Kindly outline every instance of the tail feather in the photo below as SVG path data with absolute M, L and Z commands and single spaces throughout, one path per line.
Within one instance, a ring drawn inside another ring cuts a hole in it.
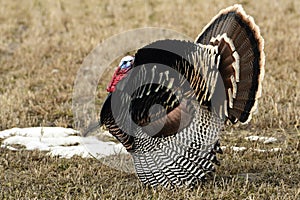
M 219 68 L 227 94 L 228 110 L 229 115 L 228 118 L 234 123 L 238 121 L 245 123 L 251 119 L 252 113 L 257 109 L 257 100 L 261 95 L 261 86 L 264 75 L 264 68 L 265 56 L 263 51 L 264 45 L 264 41 L 260 34 L 259 28 L 255 23 L 252 17 L 246 14 L 242 7 L 239 5 L 234 5 L 223 10 L 206 26 L 196 39 L 196 43 L 208 45 L 218 46 L 218 52 L 221 56 Z M 233 101 L 233 105 L 229 103 Z

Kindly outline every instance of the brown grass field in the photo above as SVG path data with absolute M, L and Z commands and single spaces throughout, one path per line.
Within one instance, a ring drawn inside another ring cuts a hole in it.
M 263 86 L 263 95 L 259 102 L 259 114 L 254 116 L 251 122 L 246 126 L 228 127 L 222 137 L 221 144 L 228 146 L 245 146 L 248 150 L 241 152 L 236 152 L 226 149 L 223 155 L 219 155 L 222 165 L 217 168 L 216 177 L 192 190 L 185 189 L 169 190 L 161 188 L 146 188 L 141 185 L 135 175 L 117 171 L 104 165 L 99 160 L 74 157 L 70 159 L 64 159 L 48 157 L 42 152 L 19 151 L 15 152 L 0 148 L 0 199 L 250 199 L 300 199 L 300 53 L 300 1 L 295 0 L 257 1 L 244 0 L 240 1 L 205 1 L 201 0 L 183 1 L 163 1 L 159 0 L 145 1 L 90 0 L 86 1 L 41 1 L 35 0 L 17 1 L 1 0 L 0 8 L 0 130 L 16 127 L 43 126 L 52 126 L 73 127 L 72 100 L 72 91 L 77 72 L 83 60 L 97 44 L 111 36 L 131 29 L 152 26 L 172 29 L 194 38 L 219 10 L 235 3 L 242 4 L 247 13 L 253 16 L 265 40 L 266 70 Z M 277 143 L 267 144 L 247 141 L 243 138 L 250 135 L 272 136 L 278 139 Z M 100 89 L 97 93 L 97 109 L 99 110 L 106 93 L 104 89 L 109 79 L 99 81 Z M 281 147 L 281 152 L 258 153 L 249 148 L 257 148 L 270 149 L 274 147 Z

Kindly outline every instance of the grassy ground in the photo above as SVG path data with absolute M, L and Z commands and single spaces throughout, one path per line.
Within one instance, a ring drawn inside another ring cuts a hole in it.
M 300 52 L 300 2 L 295 0 L 277 1 L 237 1 L 242 4 L 247 13 L 252 15 L 261 29 L 262 34 L 265 39 L 266 65 L 266 73 L 263 85 L 263 95 L 259 105 L 259 112 L 247 126 L 229 127 L 223 136 L 222 145 L 231 145 L 270 149 L 274 147 L 281 147 L 283 151 L 270 153 L 260 153 L 249 150 L 239 153 L 228 150 L 221 156 L 222 166 L 218 168 L 216 178 L 192 190 L 169 191 L 164 189 L 150 189 L 142 187 L 135 176 L 114 170 L 103 165 L 98 160 L 75 158 L 68 160 L 48 157 L 39 152 L 13 152 L 0 148 L 0 197 L 13 199 L 20 198 L 106 198 L 135 199 L 139 198 L 158 199 L 174 198 L 185 199 L 197 199 L 201 197 L 205 199 L 300 199 L 300 136 L 299 132 L 300 122 Z M 235 1 L 159 1 L 98 1 L 94 0 L 84 1 L 9 1 L 2 0 L 0 6 L 0 130 L 14 127 L 43 126 L 54 126 L 73 127 L 71 106 L 73 85 L 77 71 L 86 55 L 100 42 L 112 35 L 135 28 L 150 26 L 170 28 L 195 38 L 202 28 L 219 10 L 237 2 Z M 255 134 L 275 137 L 279 139 L 275 144 L 267 145 L 244 141 L 245 136 Z M 99 110 L 106 92 L 98 90 L 97 105 Z M 99 84 L 101 89 L 107 84 L 107 80 L 101 80 Z

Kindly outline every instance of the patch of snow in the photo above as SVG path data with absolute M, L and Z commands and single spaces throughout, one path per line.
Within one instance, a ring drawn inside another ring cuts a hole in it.
M 56 147 L 52 147 L 50 152 L 47 153 L 48 155 L 53 156 L 57 156 L 65 158 L 70 158 L 76 155 L 85 158 L 90 157 L 90 155 L 88 151 L 82 146 L 65 146 L 67 147 L 59 146 L 54 146 Z
M 251 150 L 262 153 L 269 152 L 277 152 L 283 150 L 280 148 L 264 149 L 255 149 L 249 148 L 249 150 Z M 242 147 L 230 146 L 232 147 L 228 147 L 232 150 L 236 152 L 248 150 L 247 149 L 246 147 Z M 226 147 L 228 146 L 221 146 L 221 148 L 223 151 L 228 148 Z
M 263 142 L 265 144 L 273 143 L 277 141 L 277 139 L 273 137 L 256 136 L 255 136 L 249 136 L 244 138 L 247 140 L 252 141 L 256 141 Z
M 277 152 L 283 150 L 280 148 L 273 148 L 269 151 L 273 152 Z
M 244 147 L 239 147 L 233 146 L 229 148 L 233 149 L 232 150 L 237 152 L 242 151 L 244 151 L 248 148 Z
M 17 151 L 19 150 L 15 148 L 10 146 L 2 145 L 0 147 L 2 148 L 6 148 L 13 151 Z
M 12 136 L 5 139 L 2 143 L 5 146 L 21 145 L 26 146 L 24 147 L 28 150 L 31 150 L 38 149 L 42 151 L 47 151 L 49 150 L 48 146 L 44 144 L 39 141 L 40 139 L 36 137 L 29 137 L 14 135 L 16 136 Z
M 237 152 L 240 151 L 245 151 L 246 149 L 246 147 L 241 147 L 231 146 L 230 148 L 229 146 L 230 149 Z M 227 146 L 221 146 L 221 148 L 224 152 L 225 149 L 227 149 Z
M 276 152 L 281 151 L 281 148 L 273 148 L 269 150 L 261 149 L 252 149 L 255 151 L 263 153 L 268 152 Z
M 24 146 L 23 147 L 28 150 L 33 150 L 35 149 L 43 151 L 49 151 L 48 154 L 54 156 L 58 156 L 67 158 L 71 158 L 72 156 L 76 155 L 84 157 L 94 157 L 99 158 L 119 153 L 127 153 L 126 149 L 120 144 L 117 144 L 113 142 L 106 142 L 100 141 L 97 137 L 93 136 L 86 137 L 82 137 L 78 131 L 73 129 L 57 127 L 34 127 L 32 128 L 14 128 L 6 130 L 0 132 L 0 138 L 3 139 L 1 147 L 6 148 L 17 151 L 19 149 L 13 146 L 18 145 Z M 108 132 L 103 134 L 108 135 Z
M 79 131 L 72 129 L 68 128 L 56 127 L 32 127 L 28 128 L 14 128 L 6 130 L 0 132 L 0 138 L 4 138 L 16 135 L 20 136 L 31 137 L 42 137 L 46 138 L 48 137 L 52 138 L 59 137 L 66 137 L 72 135 L 78 135 L 80 134 Z
M 266 144 L 273 143 L 277 141 L 277 139 L 273 137 L 270 137 L 268 138 L 262 143 Z

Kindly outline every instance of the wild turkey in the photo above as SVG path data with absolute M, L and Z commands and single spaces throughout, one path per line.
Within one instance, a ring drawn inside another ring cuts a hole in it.
M 223 127 L 225 120 L 229 120 L 233 123 L 240 122 L 244 123 L 248 122 L 257 106 L 257 100 L 261 94 L 261 85 L 264 74 L 264 55 L 263 48 L 264 42 L 258 27 L 252 18 L 246 14 L 240 5 L 234 5 L 223 10 L 206 26 L 195 42 L 172 40 L 165 40 L 157 41 L 138 50 L 135 56 L 127 56 L 122 59 L 107 89 L 109 93 L 100 113 L 100 124 L 106 126 L 110 133 L 118 139 L 132 156 L 134 161 L 136 172 L 142 183 L 153 186 L 160 185 L 168 187 L 186 185 L 190 187 L 205 179 L 207 175 L 215 171 L 215 166 L 220 164 L 215 153 L 222 153 L 219 142 L 219 134 Z

